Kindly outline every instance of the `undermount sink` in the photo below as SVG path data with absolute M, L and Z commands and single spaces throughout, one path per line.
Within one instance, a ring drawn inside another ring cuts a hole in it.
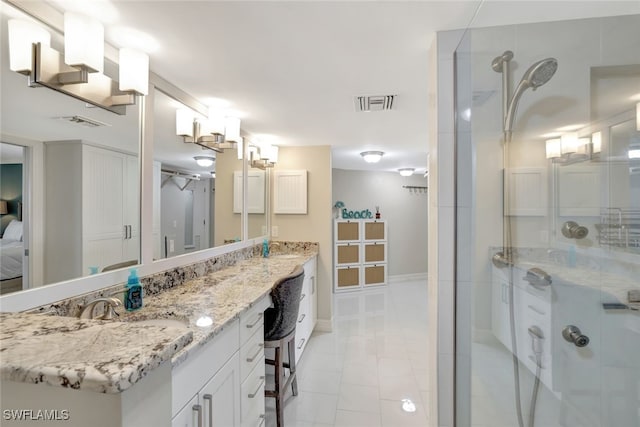
M 130 322 L 139 325 L 149 325 L 166 327 L 183 328 L 188 328 L 188 322 L 184 320 L 176 319 L 158 318 L 153 319 L 149 319 L 141 320 Z

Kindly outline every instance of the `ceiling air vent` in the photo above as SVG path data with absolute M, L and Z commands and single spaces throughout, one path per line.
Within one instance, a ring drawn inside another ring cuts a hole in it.
M 92 128 L 106 126 L 112 126 L 108 124 L 97 120 L 82 116 L 78 115 L 70 116 L 59 117 L 59 119 L 84 126 Z
M 356 112 L 363 112 L 380 111 L 391 110 L 393 106 L 395 99 L 397 95 L 376 95 L 374 96 L 358 96 L 354 97 L 355 106 Z

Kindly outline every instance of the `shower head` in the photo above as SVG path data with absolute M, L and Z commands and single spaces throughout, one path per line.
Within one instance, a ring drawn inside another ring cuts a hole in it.
M 527 70 L 523 76 L 521 84 L 524 83 L 533 90 L 543 85 L 549 81 L 556 72 L 558 65 L 556 58 L 547 58 L 535 63 Z
M 556 58 L 547 58 L 537 62 L 530 66 L 524 74 L 515 91 L 509 103 L 505 117 L 505 132 L 511 132 L 519 99 L 526 90 L 530 88 L 534 90 L 548 82 L 553 76 L 557 70 L 558 64 Z
M 492 63 L 491 64 L 493 70 L 497 72 L 503 72 L 503 64 L 512 60 L 514 55 L 512 51 L 507 50 L 501 55 L 493 59 Z

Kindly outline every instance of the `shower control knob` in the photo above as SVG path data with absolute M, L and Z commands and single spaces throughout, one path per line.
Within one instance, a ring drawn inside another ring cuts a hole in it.
M 577 347 L 584 347 L 588 345 L 590 340 L 587 336 L 582 334 L 579 328 L 573 325 L 568 325 L 563 329 L 562 334 L 565 340 L 572 343 Z

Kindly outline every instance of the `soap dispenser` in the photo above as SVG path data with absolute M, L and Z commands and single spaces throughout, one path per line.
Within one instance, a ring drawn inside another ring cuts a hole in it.
M 265 238 L 263 241 L 263 247 L 262 251 L 263 253 L 263 257 L 267 258 L 269 255 L 269 244 L 268 239 Z
M 130 270 L 125 292 L 124 304 L 127 311 L 133 311 L 142 308 L 143 304 L 143 290 L 137 275 L 137 270 L 134 268 Z

